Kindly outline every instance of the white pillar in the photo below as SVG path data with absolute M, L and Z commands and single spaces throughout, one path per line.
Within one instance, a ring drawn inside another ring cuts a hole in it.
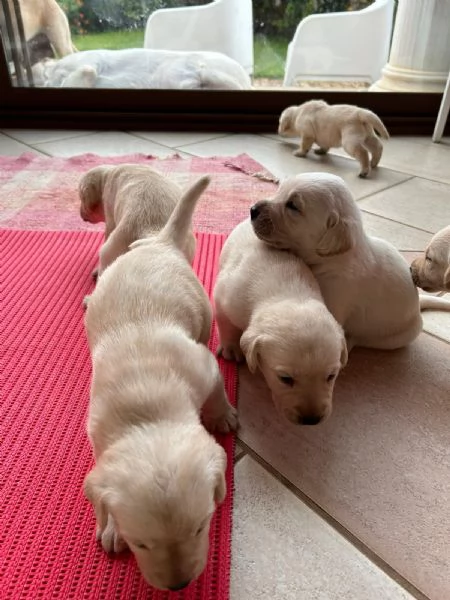
M 450 69 L 450 0 L 398 0 L 398 6 L 392 42 L 388 64 L 382 69 L 382 78 L 371 86 L 370 91 L 423 92 L 443 92 Z

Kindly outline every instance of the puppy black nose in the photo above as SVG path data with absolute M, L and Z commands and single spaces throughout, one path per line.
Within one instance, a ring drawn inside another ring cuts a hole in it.
M 255 220 L 258 216 L 260 213 L 260 209 L 257 204 L 254 204 L 250 209 L 250 214 L 251 220 Z
M 299 424 L 306 425 L 315 425 L 319 423 L 322 419 L 322 417 L 318 416 L 299 416 Z
M 191 580 L 186 580 L 175 586 L 170 586 L 169 589 L 171 591 L 179 591 L 185 588 L 189 585 L 190 581 Z

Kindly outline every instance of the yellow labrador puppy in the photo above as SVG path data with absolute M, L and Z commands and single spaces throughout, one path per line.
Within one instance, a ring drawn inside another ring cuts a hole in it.
M 281 184 L 273 199 L 257 202 L 251 209 L 252 225 L 257 236 L 272 246 L 291 250 L 309 266 L 318 282 L 326 304 L 333 315 L 345 330 L 349 352 L 354 345 L 384 349 L 393 349 L 405 346 L 413 341 L 423 329 L 420 308 L 450 308 L 450 304 L 438 298 L 419 298 L 406 261 L 394 247 L 386 241 L 367 235 L 364 230 L 360 211 L 347 186 L 341 178 L 327 173 L 308 173 L 288 178 Z
M 418 258 L 413 261 L 411 265 L 411 273 L 415 284 L 427 292 L 450 291 L 450 226 L 447 226 L 434 235 L 426 249 L 423 257 Z
M 97 521 L 97 536 L 106 552 L 119 551 L 127 546 L 131 549 L 146 580 L 159 589 L 180 590 L 203 571 L 207 559 L 209 526 L 216 504 L 224 499 L 226 491 L 225 477 L 226 455 L 222 448 L 201 424 L 199 413 L 202 408 L 204 424 L 212 431 L 227 432 L 237 426 L 236 414 L 227 399 L 222 378 L 215 358 L 205 345 L 209 338 L 212 312 L 208 298 L 187 260 L 184 251 L 195 203 L 210 181 L 208 177 L 201 177 L 183 196 L 160 234 L 135 242 L 130 250 L 106 269 L 89 301 L 85 322 L 92 357 L 93 373 L 88 420 L 88 433 L 93 447 L 96 464 L 85 480 L 85 492 L 94 507 Z
M 118 166 L 99 166 L 88 171 L 79 182 L 80 215 L 83 220 L 93 223 L 105 221 L 105 241 L 100 251 L 98 268 L 93 273 L 94 278 L 98 276 L 119 256 L 127 251 L 131 243 L 142 237 L 158 233 L 166 223 L 182 194 L 180 187 L 166 177 L 146 165 L 123 164 Z M 188 260 L 192 262 L 195 253 L 196 243 L 192 229 L 186 237 L 184 249 Z
M 348 154 L 360 162 L 361 170 L 358 176 L 365 178 L 370 172 L 371 168 L 375 168 L 381 159 L 383 148 L 382 144 L 376 133 L 383 139 L 388 139 L 389 135 L 384 125 L 377 115 L 369 110 L 351 105 L 328 105 L 324 100 L 312 100 L 297 106 L 291 106 L 284 110 L 280 116 L 278 133 L 283 136 L 292 137 L 301 136 L 300 147 L 294 154 L 304 158 L 315 142 L 319 147 L 315 150 L 315 154 L 326 154 L 331 147 L 343 147 Z
M 216 315 L 222 354 L 226 359 L 239 361 L 245 356 L 250 371 L 261 370 L 271 391 L 274 404 L 283 416 L 295 424 L 315 425 L 331 414 L 333 388 L 340 369 L 347 363 L 347 350 L 343 331 L 324 304 L 318 285 L 309 268 L 293 254 L 272 249 L 256 238 L 248 219 L 235 228 L 225 243 L 220 259 L 220 268 L 214 292 Z

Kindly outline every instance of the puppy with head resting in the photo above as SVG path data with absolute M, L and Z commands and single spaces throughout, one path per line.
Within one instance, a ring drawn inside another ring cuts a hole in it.
M 333 388 L 340 370 L 347 363 L 347 349 L 343 331 L 324 304 L 318 285 L 308 267 L 294 255 L 271 248 L 256 238 L 248 219 L 237 226 L 226 241 L 221 254 L 219 272 L 214 291 L 215 309 L 222 354 L 228 360 L 241 360 L 244 355 L 251 373 L 260 368 L 271 391 L 275 406 L 285 418 L 296 424 L 315 425 L 331 414 Z
M 363 178 L 367 177 L 371 169 L 377 166 L 382 156 L 383 146 L 377 135 L 384 139 L 388 139 L 389 135 L 384 125 L 377 115 L 369 110 L 350 105 L 328 105 L 324 100 L 312 100 L 297 106 L 291 106 L 284 110 L 280 116 L 278 133 L 283 136 L 292 137 L 301 136 L 299 149 L 293 153 L 300 157 L 305 157 L 313 144 L 317 143 L 318 147 L 314 152 L 321 155 L 326 154 L 331 147 L 343 147 L 348 154 L 360 162 L 361 169 L 359 176 Z
M 98 268 L 93 273 L 94 277 L 98 276 L 119 256 L 127 251 L 131 243 L 142 237 L 158 233 L 166 223 L 182 194 L 179 186 L 148 166 L 132 164 L 124 164 L 117 166 L 102 166 L 91 169 L 79 181 L 80 215 L 83 220 L 93 223 L 105 221 L 105 241 L 100 251 Z M 195 253 L 196 243 L 194 235 L 190 228 L 183 247 L 187 258 L 191 263 Z
M 390 243 L 366 234 L 363 228 L 361 213 L 346 184 L 340 177 L 326 173 L 307 173 L 285 179 L 273 198 L 256 203 L 251 209 L 251 220 L 256 236 L 273 247 L 290 250 L 307 263 L 319 284 L 327 307 L 346 332 L 348 351 L 355 345 L 382 349 L 393 349 L 405 346 L 413 341 L 422 330 L 421 308 L 441 308 L 449 310 L 450 304 L 436 298 L 419 297 L 406 261 Z
M 206 346 L 210 333 L 212 310 L 207 296 L 185 256 L 186 238 L 190 235 L 191 219 L 195 204 L 209 182 L 209 177 L 201 177 L 183 196 L 160 233 L 137 241 L 104 272 L 90 298 L 85 317 L 86 330 L 92 357 L 93 373 L 87 429 L 97 463 L 86 477 L 84 487 L 86 495 L 94 506 L 97 522 L 97 535 L 105 551 L 119 551 L 127 546 L 131 549 L 146 580 L 156 588 L 176 590 L 183 588 L 203 571 L 207 559 L 209 526 L 216 504 L 224 499 L 226 491 L 225 477 L 226 455 L 222 448 L 201 424 L 199 413 L 203 406 L 203 422 L 212 431 L 227 432 L 237 426 L 236 413 L 228 401 L 217 362 Z
M 414 283 L 425 291 L 430 292 L 437 292 L 439 291 L 450 292 L 450 226 L 447 226 L 433 236 L 425 251 L 424 256 L 414 260 L 411 265 L 411 272 Z

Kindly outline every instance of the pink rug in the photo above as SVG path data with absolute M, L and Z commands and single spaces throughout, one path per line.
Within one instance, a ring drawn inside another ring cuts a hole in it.
M 9 600 L 227 600 L 229 596 L 230 551 L 233 486 L 233 435 L 218 436 L 228 455 L 227 483 L 228 495 L 216 512 L 211 526 L 209 562 L 202 576 L 180 593 L 158 592 L 149 587 L 140 575 L 132 554 L 124 553 L 116 557 L 107 556 L 95 540 L 95 521 L 92 508 L 82 493 L 82 481 L 94 462 L 85 429 L 91 367 L 83 324 L 82 298 L 92 287 L 91 271 L 95 264 L 102 236 L 99 232 L 2 230 L 0 234 L 2 296 L 0 342 L 2 349 L 0 415 L 0 513 L 1 533 L 0 556 L 0 599 Z M 199 234 L 194 269 L 210 295 L 217 269 L 217 261 L 225 235 Z M 236 400 L 236 370 L 233 364 L 219 360 L 231 403 Z M 213 334 L 210 344 L 214 350 L 218 339 Z
M 258 163 L 245 154 L 235 157 L 190 158 L 186 159 L 176 155 L 164 160 L 141 154 L 115 157 L 101 157 L 90 153 L 70 158 L 44 157 L 29 153 L 17 157 L 0 157 L 0 228 L 56 230 L 103 230 L 103 224 L 92 225 L 83 222 L 79 216 L 79 202 L 77 188 L 80 177 L 89 169 L 102 164 L 121 164 L 126 162 L 149 165 L 170 177 L 182 186 L 186 186 L 201 174 L 210 173 L 213 181 L 199 202 L 194 219 L 194 226 L 199 231 L 217 233 L 229 233 L 235 225 L 248 216 L 249 207 L 257 201 L 272 194 L 276 188 L 275 178 Z

